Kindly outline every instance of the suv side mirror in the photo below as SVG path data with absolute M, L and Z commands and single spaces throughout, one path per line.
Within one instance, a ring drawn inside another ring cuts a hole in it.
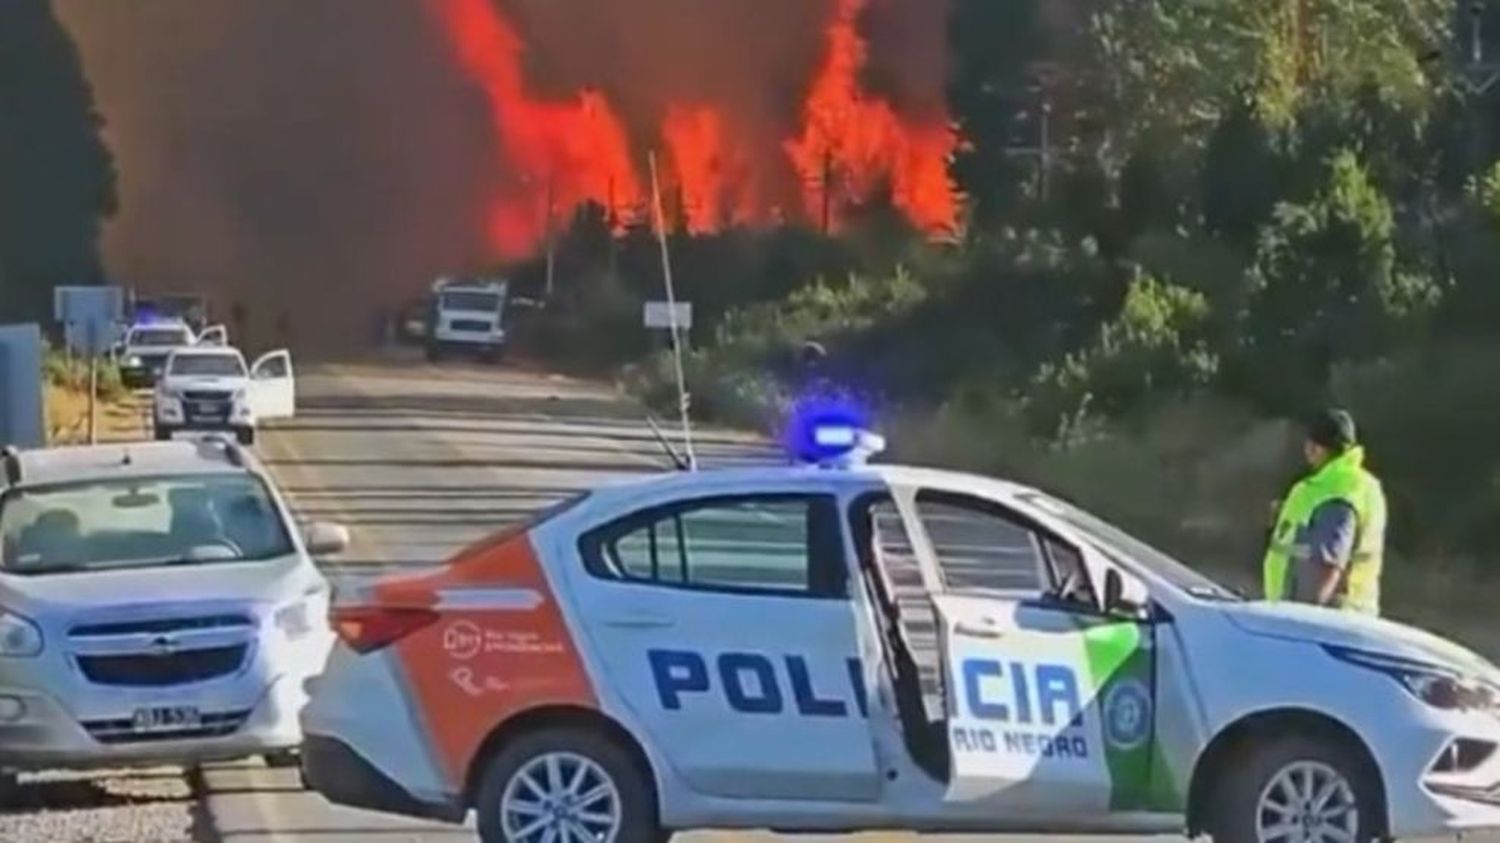
M 1106 572 L 1104 584 L 1103 607 L 1107 614 L 1136 618 L 1142 617 L 1147 613 L 1148 601 L 1145 595 L 1138 593 L 1139 589 L 1127 589 L 1125 579 L 1118 570 L 1111 568 Z
M 331 555 L 340 553 L 346 549 L 350 543 L 350 535 L 347 528 L 338 524 L 327 522 L 314 522 L 307 527 L 304 533 L 304 543 L 309 554 L 314 555 Z

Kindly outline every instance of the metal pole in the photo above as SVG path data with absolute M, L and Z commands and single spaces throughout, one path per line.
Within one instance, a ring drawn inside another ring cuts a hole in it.
M 554 207 L 554 178 L 549 177 L 547 194 L 546 219 L 547 252 L 546 261 L 545 298 L 549 303 L 553 298 L 554 290 L 555 250 L 555 237 L 553 225 Z
M 689 394 L 687 390 L 683 360 L 682 342 L 677 317 L 676 304 L 655 151 L 648 154 L 652 184 L 654 212 L 656 219 L 664 277 L 664 285 L 669 311 L 669 321 L 675 372 L 679 396 L 679 409 L 686 456 L 689 468 L 695 470 L 697 466 L 689 415 Z
M 97 444 L 98 355 L 96 346 L 97 320 L 90 319 L 87 323 L 88 327 L 87 335 L 89 358 L 88 433 L 88 440 L 90 445 Z

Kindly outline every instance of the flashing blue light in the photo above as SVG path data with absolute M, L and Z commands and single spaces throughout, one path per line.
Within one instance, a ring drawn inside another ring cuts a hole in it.
M 853 400 L 840 396 L 819 396 L 804 399 L 794 405 L 785 432 L 784 443 L 792 459 L 802 463 L 821 465 L 856 465 L 884 448 L 884 441 L 870 432 L 869 414 Z

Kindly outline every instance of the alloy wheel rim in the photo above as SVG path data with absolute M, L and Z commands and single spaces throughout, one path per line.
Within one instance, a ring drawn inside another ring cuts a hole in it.
M 611 777 L 599 764 L 584 756 L 567 752 L 549 752 L 530 759 L 513 773 L 506 785 L 500 801 L 501 823 L 507 839 L 516 843 L 615 843 L 622 821 L 622 807 L 617 787 Z
M 1345 777 L 1330 765 L 1311 761 L 1299 761 L 1284 766 L 1261 791 L 1256 809 L 1256 835 L 1259 843 L 1356 843 L 1359 838 L 1359 809 L 1353 789 Z

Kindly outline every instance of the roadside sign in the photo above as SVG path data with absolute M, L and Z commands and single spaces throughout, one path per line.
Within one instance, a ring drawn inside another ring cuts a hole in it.
M 107 349 L 115 340 L 124 311 L 124 292 L 120 287 L 98 286 L 66 286 L 56 288 L 54 295 L 54 316 L 64 329 L 64 338 L 69 350 L 79 354 L 98 354 Z
M 35 324 L 0 326 L 0 445 L 10 444 L 20 447 L 42 447 L 45 443 L 43 391 L 42 386 L 42 341 L 40 327 Z
M 668 330 L 672 328 L 673 318 L 673 308 L 667 301 L 647 301 L 644 305 L 643 319 L 645 328 Z M 692 328 L 692 302 L 675 302 L 676 324 L 679 329 L 686 330 Z

